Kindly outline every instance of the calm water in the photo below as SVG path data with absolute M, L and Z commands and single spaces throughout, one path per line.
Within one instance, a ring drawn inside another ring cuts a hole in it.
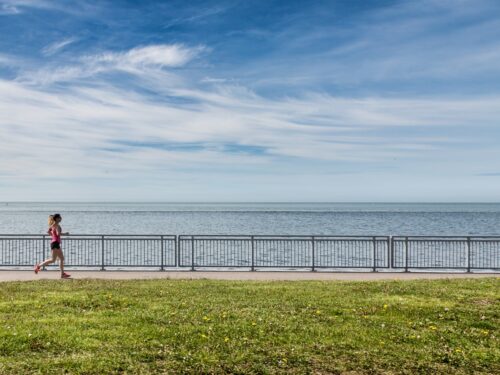
M 0 203 L 0 234 L 30 234 L 45 233 L 48 214 L 60 212 L 63 216 L 62 229 L 75 234 L 256 234 L 377 235 L 500 235 L 500 203 L 465 204 L 445 203 L 314 203 Z

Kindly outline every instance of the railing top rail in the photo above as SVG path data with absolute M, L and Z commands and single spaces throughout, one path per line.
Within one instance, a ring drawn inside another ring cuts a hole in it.
M 244 234 L 236 235 L 232 234 L 228 235 L 222 234 L 199 234 L 189 235 L 185 234 L 181 235 L 167 234 L 73 234 L 73 233 L 64 237 L 112 237 L 120 238 L 118 237 L 155 238 L 161 237 L 168 238 L 172 238 L 179 237 L 180 239 L 201 238 L 288 238 L 313 238 L 317 239 L 328 238 L 353 239 L 386 239 L 391 237 L 395 240 L 414 239 L 460 239 L 464 240 L 469 239 L 500 239 L 500 235 L 456 235 L 458 236 L 445 235 L 441 236 L 435 235 L 424 236 L 420 235 L 349 235 L 318 235 L 314 234 L 310 235 L 262 235 Z M 15 234 L 9 233 L 7 234 L 0 234 L 0 237 L 47 237 L 50 235 L 44 233 L 28 234 L 23 233 Z
M 364 238 L 368 239 L 379 238 L 387 238 L 391 236 L 383 235 L 313 235 L 266 235 L 251 234 L 233 235 L 223 235 L 225 234 L 217 235 L 200 235 L 202 234 L 188 235 L 184 234 L 179 236 L 179 238 L 186 238 L 186 239 L 194 237 L 227 237 L 231 238 L 233 237 L 242 238 L 240 237 L 248 238 L 252 237 L 257 238 L 307 238 L 309 239 L 313 237 L 316 238 Z
M 101 236 L 108 237 L 136 237 L 140 238 L 149 237 L 176 237 L 176 235 L 170 234 L 75 234 L 71 233 L 70 235 L 65 235 L 62 237 L 103 237 Z M 42 237 L 49 237 L 49 234 L 0 234 L 0 237 L 33 237 L 37 236 Z
M 183 238 L 200 237 L 251 237 L 298 237 L 302 238 L 307 237 L 309 238 L 313 235 L 274 235 L 242 234 L 228 234 L 230 235 L 222 234 L 196 234 L 190 235 L 184 234 L 178 236 Z
M 465 239 L 469 238 L 472 239 L 481 239 L 485 238 L 500 239 L 500 235 L 484 235 L 486 236 L 478 235 L 462 235 L 452 236 L 446 235 L 440 236 L 432 235 L 428 236 L 416 235 L 393 235 L 392 238 L 397 239 L 407 239 L 405 238 L 412 239 L 439 239 L 443 238 L 448 239 Z

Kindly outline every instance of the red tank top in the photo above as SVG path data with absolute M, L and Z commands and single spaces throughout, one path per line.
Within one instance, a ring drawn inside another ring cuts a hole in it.
M 60 234 L 59 236 L 55 228 L 51 227 L 49 230 L 51 237 L 51 242 L 60 242 L 61 240 Z

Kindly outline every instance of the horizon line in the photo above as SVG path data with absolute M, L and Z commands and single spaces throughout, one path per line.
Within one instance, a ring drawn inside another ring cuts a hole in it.
M 62 203 L 88 203 L 111 204 L 119 204 L 123 203 L 130 204 L 201 204 L 500 204 L 500 202 L 492 201 L 132 201 L 134 200 L 126 201 L 71 201 L 0 201 L 0 204 L 21 203 L 45 203 L 49 204 Z

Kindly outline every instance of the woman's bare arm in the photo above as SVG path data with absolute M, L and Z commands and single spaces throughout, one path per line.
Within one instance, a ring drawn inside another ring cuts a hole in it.
M 56 229 L 57 232 L 59 236 L 62 235 L 69 235 L 69 232 L 64 232 L 63 234 L 61 227 L 58 225 Z

